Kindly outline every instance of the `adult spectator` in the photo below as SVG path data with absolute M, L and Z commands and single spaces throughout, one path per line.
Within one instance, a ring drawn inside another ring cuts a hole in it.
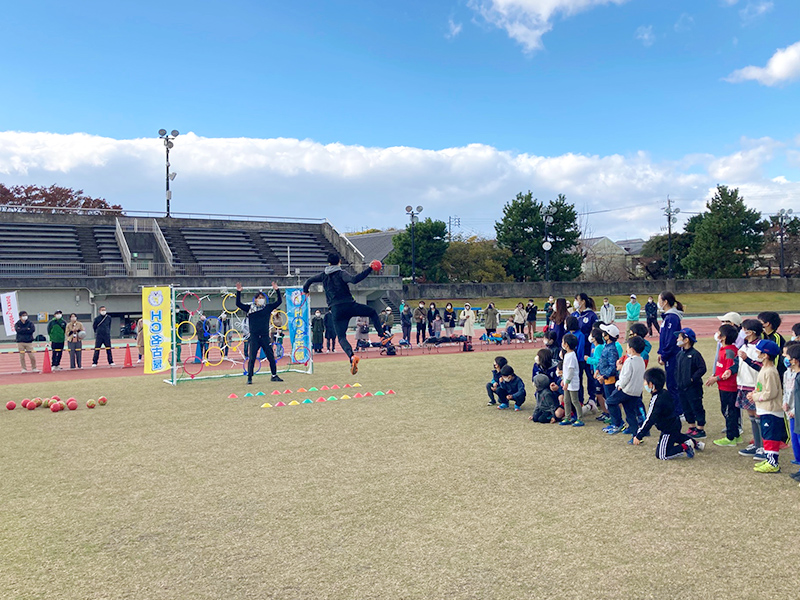
M 394 317 L 392 313 L 391 307 L 386 307 L 386 309 L 379 315 L 381 324 L 382 324 L 384 331 L 381 333 L 390 332 L 394 323 Z
M 554 299 L 552 295 L 550 295 L 547 302 L 544 304 L 544 308 L 546 321 L 545 329 L 549 332 L 551 319 L 554 309 Z
M 331 353 L 335 353 L 336 343 L 336 338 L 335 325 L 332 311 L 329 310 L 324 316 L 324 331 L 326 346 L 326 350 Z
M 26 373 L 25 354 L 29 354 L 31 372 L 36 372 L 36 362 L 33 344 L 35 332 L 35 326 L 29 319 L 27 311 L 19 311 L 19 320 L 15 323 L 16 341 L 20 355 L 20 361 L 22 373 Z
M 658 306 L 654 301 L 652 296 L 649 296 L 647 302 L 644 307 L 646 316 L 646 322 L 648 329 L 648 336 L 653 336 L 653 329 L 655 327 L 656 333 L 660 333 L 660 327 L 658 321 Z
M 527 313 L 524 306 L 522 302 L 519 302 L 516 306 L 513 315 L 513 322 L 517 333 L 525 334 L 525 324 L 527 317 Z
M 324 320 L 320 310 L 316 309 L 311 321 L 312 343 L 312 351 L 318 353 L 323 353 L 324 328 Z
M 498 328 L 499 320 L 498 316 L 499 312 L 496 308 L 493 302 L 489 302 L 484 312 L 484 325 L 487 336 L 494 334 Z
M 420 301 L 418 306 L 414 311 L 413 317 L 416 324 L 416 338 L 418 347 L 426 338 L 425 335 L 426 313 L 424 301 Z
M 369 347 L 370 345 L 369 337 L 370 327 L 370 321 L 368 317 L 359 316 L 356 321 L 356 332 L 355 336 L 356 342 L 356 347 Z
M 474 335 L 474 327 L 476 319 L 475 313 L 471 308 L 470 303 L 465 303 L 464 308 L 459 318 L 460 323 L 463 325 L 463 334 L 467 339 L 466 343 L 468 348 L 471 348 L 472 338 Z
M 445 308 L 443 319 L 444 322 L 443 325 L 445 332 L 446 337 L 452 337 L 455 331 L 457 316 L 452 304 L 448 302 Z
M 144 351 L 144 325 L 143 318 L 139 318 L 136 323 L 135 331 L 136 337 L 138 355 L 137 364 L 141 363 L 143 359 Z M 223 338 L 223 344 L 224 342 L 224 336 Z
M 82 369 L 82 341 L 85 336 L 85 326 L 79 321 L 76 313 L 72 313 L 66 327 L 65 335 L 70 356 L 70 369 Z
M 62 311 L 58 310 L 54 313 L 54 317 L 48 324 L 47 331 L 50 338 L 52 351 L 51 366 L 53 370 L 61 370 L 60 364 L 63 353 L 65 338 L 65 333 L 67 324 L 63 317 Z
M 555 334 L 554 353 L 557 358 L 563 349 L 561 348 L 563 337 L 566 333 L 566 319 L 569 315 L 567 302 L 565 298 L 557 298 L 554 304 L 554 311 L 551 317 L 552 324 L 550 330 Z
M 429 336 L 434 336 L 433 323 L 437 315 L 441 315 L 435 303 L 431 302 L 428 310 L 426 315 L 428 327 Z
M 402 334 L 402 339 L 410 345 L 410 338 L 413 321 L 413 314 L 409 305 L 405 305 L 401 311 L 400 318 Z
M 626 341 L 630 336 L 631 328 L 635 323 L 639 322 L 641 310 L 641 306 L 635 294 L 631 294 L 629 302 L 626 305 Z
M 606 325 L 612 325 L 615 321 L 615 312 L 616 310 L 614 305 L 610 303 L 609 299 L 607 297 L 603 299 L 603 305 L 600 310 L 599 319 L 602 323 Z
M 535 338 L 536 328 L 536 320 L 539 310 L 533 299 L 530 298 L 525 308 L 526 312 L 526 335 L 532 342 Z
M 681 302 L 677 300 L 672 292 L 665 290 L 658 296 L 658 304 L 663 314 L 663 325 L 661 329 L 658 353 L 660 362 L 665 368 L 667 388 L 675 404 L 675 415 L 682 415 L 682 408 L 680 404 L 679 393 L 676 376 L 678 347 L 676 334 L 682 329 L 681 322 L 684 312 L 684 308 Z
M 95 342 L 92 366 L 93 368 L 97 366 L 99 359 L 100 349 L 104 346 L 106 347 L 107 359 L 109 365 L 114 366 L 111 343 L 111 330 L 112 318 L 107 313 L 106 306 L 101 306 L 99 310 L 99 314 L 95 319 L 93 323 L 93 328 L 95 335 Z
M 575 316 L 578 318 L 580 331 L 582 332 L 586 340 L 590 340 L 592 331 L 598 319 L 595 309 L 595 305 L 594 300 L 585 293 L 581 292 L 575 298 L 577 304 Z M 584 344 L 583 357 L 579 357 L 579 363 L 581 375 L 585 374 L 586 378 L 586 382 L 585 391 L 590 399 L 595 398 L 596 394 L 596 381 L 593 375 L 592 368 L 586 361 L 586 357 L 591 353 L 590 343 Z M 584 388 L 582 385 L 579 392 L 580 399 L 583 404 L 584 398 Z

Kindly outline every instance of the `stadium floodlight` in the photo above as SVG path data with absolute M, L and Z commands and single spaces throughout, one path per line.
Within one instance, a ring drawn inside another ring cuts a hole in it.
M 405 209 L 407 213 L 409 213 L 413 212 L 413 207 L 411 205 L 407 205 Z
M 175 181 L 174 180 L 177 175 L 177 173 L 176 172 L 172 172 L 173 173 L 170 173 L 169 178 L 171 181 Z
M 179 132 L 176 130 L 172 130 L 168 136 L 167 130 L 163 128 L 159 130 L 159 136 L 163 141 L 166 153 L 166 217 L 170 217 L 170 200 L 171 202 L 170 181 L 175 180 L 176 173 L 171 173 L 170 170 L 169 151 L 174 147 L 174 138 L 178 136 Z
M 416 208 L 416 212 L 419 213 L 421 213 L 423 211 L 423 207 L 420 205 L 419 204 Z
M 166 136 L 167 132 L 165 129 L 160 129 L 158 132 L 159 136 L 161 137 Z
M 170 134 L 173 137 L 178 137 L 179 135 L 179 131 L 175 130 L 172 130 Z

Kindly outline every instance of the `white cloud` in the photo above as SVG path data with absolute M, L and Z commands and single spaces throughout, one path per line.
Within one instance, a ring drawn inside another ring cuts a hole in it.
M 772 86 L 800 78 L 800 41 L 785 48 L 777 50 L 764 67 L 748 66 L 733 72 L 725 80 L 732 83 L 738 83 L 746 81 L 755 81 L 766 86 Z
M 552 156 L 512 153 L 481 144 L 436 150 L 407 147 L 375 148 L 292 139 L 205 138 L 189 133 L 178 138 L 169 159 L 178 176 L 172 184 L 174 212 L 239 214 L 327 218 L 341 231 L 370 227 L 405 226 L 404 207 L 410 203 L 424 204 L 426 216 L 445 220 L 454 213 L 484 234 L 493 234 L 493 221 L 502 215 L 502 206 L 519 192 L 530 189 L 543 201 L 562 193 L 582 211 L 638 207 L 589 217 L 593 233 L 614 238 L 646 236 L 657 232 L 662 223 L 660 206 L 667 193 L 677 200 L 684 211 L 701 210 L 717 182 L 741 188 L 749 204 L 762 211 L 772 211 L 777 200 L 787 206 L 799 204 L 800 182 L 765 175 L 767 165 L 797 160 L 790 145 L 772 139 L 742 140 L 738 150 L 727 155 L 693 154 L 674 161 L 654 161 L 648 153 L 603 156 L 574 153 Z M 164 149 L 159 139 L 117 140 L 84 134 L 0 132 L 0 182 L 7 184 L 57 184 L 80 189 L 133 210 L 164 211 Z
M 760 0 L 755 2 L 749 1 L 745 7 L 739 11 L 739 14 L 743 25 L 748 25 L 760 17 L 771 11 L 774 6 L 772 1 L 766 0 Z
M 455 23 L 452 18 L 448 20 L 448 32 L 444 35 L 448 39 L 452 39 L 456 37 L 462 30 L 463 25 L 460 23 Z
M 649 47 L 653 45 L 655 41 L 655 36 L 653 33 L 653 26 L 641 26 L 636 29 L 635 35 L 635 39 L 640 40 L 645 47 Z
M 591 8 L 611 4 L 623 4 L 629 0 L 469 0 L 469 6 L 478 12 L 488 23 L 505 30 L 511 38 L 523 45 L 526 52 L 532 52 L 543 47 L 541 37 L 552 29 L 552 22 L 556 16 L 568 17 Z
M 689 31 L 693 28 L 694 24 L 694 18 L 687 13 L 682 13 L 679 18 L 676 22 L 674 26 L 674 30 L 678 33 L 683 33 Z

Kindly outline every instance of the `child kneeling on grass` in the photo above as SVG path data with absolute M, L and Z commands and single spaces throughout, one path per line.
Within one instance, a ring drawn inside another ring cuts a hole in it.
M 754 402 L 760 423 L 761 436 L 766 459 L 755 465 L 754 471 L 764 473 L 779 473 L 778 454 L 781 443 L 787 440 L 782 401 L 781 379 L 775 364 L 775 358 L 780 355 L 780 346 L 771 340 L 760 340 L 755 345 L 759 353 L 758 358 L 761 364 L 761 369 L 758 373 L 755 389 L 747 395 L 747 399 Z
M 515 375 L 513 368 L 507 364 L 500 369 L 500 384 L 498 389 L 501 402 L 497 409 L 507 409 L 512 400 L 515 405 L 515 411 L 519 411 L 526 398 L 526 392 L 524 384 L 521 378 Z
M 693 458 L 696 450 L 703 450 L 705 443 L 693 439 L 681 432 L 681 421 L 674 411 L 675 404 L 669 392 L 665 389 L 666 375 L 664 371 L 658 368 L 651 368 L 645 371 L 644 377 L 645 387 L 651 395 L 648 411 L 644 422 L 631 440 L 634 445 L 640 445 L 644 437 L 654 425 L 662 433 L 657 444 L 655 455 L 659 460 L 666 460 L 681 457 Z
M 605 400 L 613 422 L 602 431 L 614 435 L 623 431 L 623 424 L 620 405 L 624 406 L 629 427 L 629 434 L 636 432 L 644 421 L 644 413 L 640 408 L 642 392 L 644 385 L 645 366 L 640 354 L 644 349 L 644 339 L 632 335 L 627 342 L 627 357 L 623 364 L 619 379 L 616 383 L 616 390 Z
M 555 423 L 564 417 L 564 412 L 560 405 L 557 393 L 550 388 L 551 383 L 549 377 L 542 373 L 535 375 L 533 382 L 536 390 L 536 407 L 532 415 L 529 419 L 538 423 Z
M 501 356 L 497 356 L 494 361 L 493 368 L 491 374 L 492 378 L 491 381 L 486 384 L 486 388 L 489 399 L 488 406 L 496 405 L 495 394 L 502 405 L 503 401 L 499 387 L 501 383 L 500 379 L 501 377 L 500 372 L 503 367 L 507 365 L 507 359 Z

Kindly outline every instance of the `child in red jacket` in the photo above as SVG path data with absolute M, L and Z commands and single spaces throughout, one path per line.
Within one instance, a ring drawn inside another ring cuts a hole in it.
M 714 338 L 720 343 L 720 349 L 715 364 L 714 375 L 707 380 L 705 385 L 710 386 L 716 383 L 719 391 L 722 414 L 725 418 L 726 426 L 726 437 L 714 441 L 714 445 L 735 447 L 741 440 L 739 432 L 739 410 L 736 406 L 737 388 L 737 373 L 738 369 L 737 350 L 735 344 L 738 332 L 734 326 L 723 323 Z

